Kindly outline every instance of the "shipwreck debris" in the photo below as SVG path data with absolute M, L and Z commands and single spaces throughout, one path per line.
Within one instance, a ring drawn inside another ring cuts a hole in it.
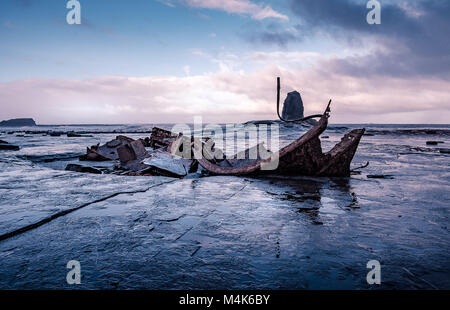
M 167 174 L 172 175 L 176 177 L 183 177 L 187 175 L 191 171 L 191 166 L 194 161 L 182 158 L 177 158 L 171 155 L 170 153 L 162 151 L 158 151 L 154 153 L 153 152 L 152 156 L 144 160 L 143 164 L 147 165 L 153 168 L 153 174 L 156 171 Z
M 100 161 L 117 160 L 119 159 L 118 148 L 125 145 L 128 145 L 135 140 L 126 136 L 118 135 L 114 140 L 110 141 L 105 144 L 101 146 L 98 144 L 87 148 L 87 153 L 79 158 L 82 161 Z
M 352 169 L 351 172 L 352 173 L 359 173 L 357 172 L 361 173 L 357 170 L 363 169 L 369 166 L 370 162 L 368 160 L 365 164 L 358 167 Z
M 79 158 L 82 161 L 115 161 L 119 163 L 115 170 L 118 174 L 140 176 L 155 175 L 182 178 L 191 173 L 199 173 L 203 175 L 260 175 L 264 174 L 342 177 L 349 177 L 351 173 L 350 165 L 365 129 L 356 129 L 345 134 L 339 143 L 326 153 L 322 152 L 320 136 L 327 128 L 330 115 L 331 99 L 323 114 L 311 115 L 298 120 L 290 120 L 286 122 L 297 122 L 319 117 L 319 121 L 313 121 L 310 130 L 290 144 L 275 152 L 266 149 L 261 143 L 231 157 L 224 156 L 224 151 L 216 148 L 213 140 L 208 138 L 204 140 L 191 136 L 186 136 L 181 133 L 176 133 L 157 127 L 152 128 L 150 137 L 136 140 L 125 136 L 119 136 L 103 145 L 98 144 L 87 148 L 87 153 Z M 280 119 L 286 121 L 279 114 L 280 81 L 278 77 L 277 94 L 277 112 Z M 248 156 L 257 153 L 256 157 Z M 72 169 L 82 169 L 77 166 Z
M 170 131 L 156 127 L 153 127 L 152 130 L 150 138 L 146 138 L 145 141 L 148 146 L 157 149 L 157 148 L 166 147 L 171 143 L 176 136 Z
M 345 135 L 338 144 L 333 147 L 329 152 L 323 153 L 321 147 L 319 136 L 324 132 L 327 127 L 330 110 L 330 102 L 316 125 L 311 128 L 308 132 L 287 146 L 276 152 L 271 154 L 268 158 L 259 160 L 248 165 L 235 164 L 230 167 L 224 167 L 216 164 L 208 160 L 201 155 L 201 150 L 194 147 L 194 151 L 198 160 L 200 165 L 214 175 L 256 175 L 261 174 L 296 175 L 323 176 L 346 177 L 350 177 L 350 164 L 365 129 L 355 129 Z M 278 165 L 273 169 L 267 169 L 267 165 L 278 160 Z
M 147 152 L 141 139 L 137 140 L 135 140 L 128 143 L 126 143 L 117 147 L 117 154 L 121 163 L 126 163 L 133 160 L 140 159 L 144 158 L 147 154 Z

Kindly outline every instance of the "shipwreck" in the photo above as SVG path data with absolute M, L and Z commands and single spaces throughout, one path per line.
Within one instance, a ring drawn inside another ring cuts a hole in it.
M 354 129 L 343 136 L 340 142 L 329 151 L 324 153 L 321 146 L 320 135 L 326 130 L 331 111 L 331 99 L 323 113 L 309 116 L 294 120 L 287 120 L 282 118 L 279 112 L 280 90 L 280 80 L 278 77 L 277 94 L 277 114 L 281 121 L 288 122 L 302 122 L 315 118 L 319 118 L 307 132 L 293 142 L 277 151 L 273 152 L 266 149 L 262 143 L 244 151 L 244 159 L 240 156 L 223 156 L 219 158 L 215 157 L 213 153 L 224 153 L 214 148 L 214 141 L 208 138 L 204 141 L 194 136 L 185 136 L 181 133 L 174 133 L 158 127 L 153 128 L 149 138 L 135 140 L 125 136 L 118 136 L 102 146 L 98 145 L 87 148 L 87 153 L 80 157 L 80 161 L 113 161 L 121 163 L 114 166 L 113 173 L 124 175 L 184 177 L 192 173 L 200 173 L 204 175 L 231 175 L 240 176 L 251 175 L 255 176 L 266 174 L 339 177 L 349 177 L 351 173 L 351 163 L 365 129 Z M 257 157 L 250 159 L 248 154 L 256 149 Z M 82 171 L 83 169 L 76 169 L 70 168 L 74 171 Z

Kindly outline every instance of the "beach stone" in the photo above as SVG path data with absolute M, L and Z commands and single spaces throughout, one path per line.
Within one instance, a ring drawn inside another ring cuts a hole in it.
M 374 179 L 393 179 L 395 178 L 391 175 L 384 175 L 380 174 L 376 174 L 374 175 L 367 175 L 367 178 Z
M 7 144 L 0 144 L 0 150 L 9 150 L 16 151 L 20 149 L 20 147 L 18 146 Z
M 91 135 L 84 135 L 72 132 L 68 132 L 67 135 L 67 137 L 94 137 Z
M 438 145 L 440 143 L 445 143 L 442 141 L 427 141 L 426 144 L 429 145 Z
M 299 92 L 295 91 L 288 93 L 283 105 L 282 116 L 283 119 L 288 120 L 292 120 L 299 119 L 304 117 L 304 108 L 302 100 Z

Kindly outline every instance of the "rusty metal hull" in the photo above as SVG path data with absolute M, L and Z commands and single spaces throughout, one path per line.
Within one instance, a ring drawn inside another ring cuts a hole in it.
M 257 162 L 247 166 L 231 167 L 222 167 L 208 160 L 201 155 L 201 150 L 193 148 L 197 159 L 201 166 L 212 174 L 217 175 L 251 175 L 268 174 L 291 175 L 321 176 L 338 177 L 346 177 L 350 176 L 350 165 L 365 129 L 356 129 L 346 134 L 342 139 L 333 149 L 323 154 L 319 137 L 327 128 L 329 115 L 329 106 L 315 126 L 297 140 L 273 154 L 268 158 Z M 278 165 L 272 169 L 265 168 L 271 162 L 278 162 Z

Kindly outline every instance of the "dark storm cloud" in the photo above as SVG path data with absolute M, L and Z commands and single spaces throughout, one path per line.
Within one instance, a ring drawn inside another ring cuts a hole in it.
M 313 31 L 317 29 L 328 29 L 331 33 L 336 32 L 342 35 L 354 36 L 363 34 L 374 35 L 392 39 L 399 39 L 413 49 L 419 51 L 433 51 L 444 52 L 443 48 L 449 48 L 448 32 L 450 28 L 450 1 L 446 0 L 408 1 L 400 1 L 396 4 L 383 4 L 381 12 L 382 20 L 381 25 L 369 25 L 366 21 L 366 15 L 369 11 L 363 3 L 358 3 L 348 0 L 293 0 L 291 5 L 293 13 L 306 22 L 306 26 Z M 408 3 L 406 7 L 401 7 L 399 3 Z M 431 43 L 431 46 L 423 43 Z
M 365 1 L 356 2 L 349 0 L 293 0 L 291 6 L 293 13 L 303 21 L 303 26 L 309 28 L 310 32 L 324 31 L 333 37 L 350 41 L 362 36 L 373 38 L 381 50 L 369 56 L 348 58 L 332 61 L 328 64 L 341 72 L 353 75 L 364 74 L 385 74 L 394 76 L 415 75 L 443 75 L 448 76 L 450 72 L 450 35 L 450 1 L 446 0 L 408 1 L 399 1 L 395 3 L 382 3 L 381 16 L 381 25 L 370 25 L 366 23 L 366 15 L 369 11 L 365 5 Z
M 250 42 L 254 44 L 277 45 L 280 47 L 287 47 L 288 44 L 295 41 L 301 41 L 302 38 L 292 29 L 288 29 L 284 28 L 279 24 L 272 23 L 267 26 L 261 31 L 261 23 L 254 23 L 248 23 L 245 28 L 246 30 L 240 33 L 241 37 Z
M 381 25 L 369 25 L 366 21 L 366 16 L 369 11 L 366 7 L 367 0 L 289 0 L 291 10 L 295 17 L 290 19 L 298 24 L 294 27 L 299 31 L 295 33 L 278 29 L 252 30 L 247 33 L 245 37 L 249 41 L 285 47 L 290 43 L 301 41 L 306 37 L 312 37 L 319 35 L 342 42 L 350 47 L 360 46 L 363 40 L 369 39 L 378 49 L 369 56 L 359 57 L 352 57 L 330 61 L 327 65 L 341 73 L 353 75 L 381 74 L 394 76 L 417 75 L 434 75 L 446 77 L 450 75 L 450 0 L 389 1 L 381 1 Z

